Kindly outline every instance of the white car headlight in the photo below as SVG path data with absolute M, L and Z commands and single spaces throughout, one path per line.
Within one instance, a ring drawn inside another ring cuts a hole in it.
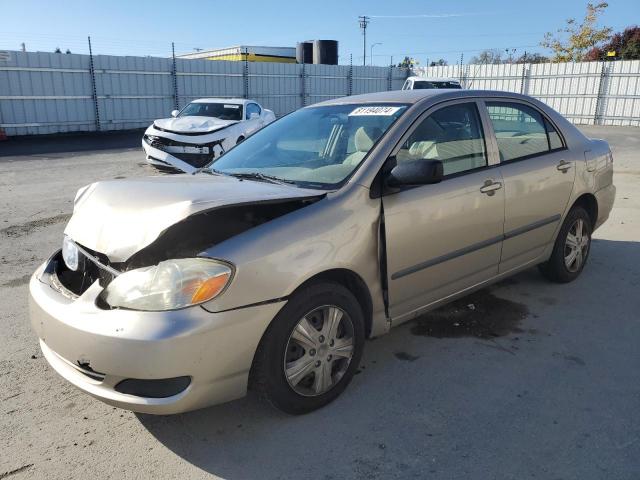
M 79 252 L 78 248 L 73 240 L 66 235 L 65 235 L 63 239 L 62 250 L 62 255 L 64 262 L 69 269 L 73 271 L 77 271 L 79 264 Z
M 103 293 L 103 298 L 110 307 L 122 307 L 137 310 L 153 311 L 174 310 L 206 302 L 221 294 L 230 281 L 233 273 L 232 269 L 229 265 L 215 260 L 203 258 L 169 259 L 155 266 L 140 268 L 120 274 L 109 284 Z

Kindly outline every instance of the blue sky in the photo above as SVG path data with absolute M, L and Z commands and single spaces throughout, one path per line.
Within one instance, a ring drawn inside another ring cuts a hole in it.
M 178 54 L 197 48 L 216 48 L 241 44 L 252 45 L 295 46 L 296 41 L 317 38 L 339 40 L 340 63 L 348 63 L 349 54 L 353 54 L 355 63 L 362 64 L 362 37 L 359 30 L 357 16 L 364 15 L 372 16 L 367 35 L 367 44 L 383 43 L 374 47 L 374 65 L 388 65 L 392 54 L 396 63 L 405 55 L 415 56 L 423 65 L 429 60 L 444 58 L 451 63 L 458 62 L 463 51 L 466 59 L 485 48 L 516 48 L 516 56 L 524 52 L 544 52 L 538 45 L 545 32 L 559 28 L 567 17 L 583 18 L 586 0 L 541 0 L 523 2 L 497 0 L 441 2 L 409 0 L 337 1 L 333 0 L 261 1 L 175 1 L 155 0 L 151 1 L 113 0 L 100 2 L 75 0 L 56 2 L 36 0 L 4 1 L 1 5 L 3 24 L 0 34 L 0 49 L 18 50 L 23 41 L 29 51 L 52 51 L 57 47 L 77 53 L 87 53 L 86 36 L 91 35 L 95 54 L 166 55 L 170 52 L 170 43 L 174 40 Z M 600 23 L 618 30 L 640 21 L 640 0 L 612 0 Z

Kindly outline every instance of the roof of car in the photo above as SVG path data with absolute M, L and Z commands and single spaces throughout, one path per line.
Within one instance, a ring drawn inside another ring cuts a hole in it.
M 239 104 L 244 104 L 248 102 L 257 103 L 254 101 L 249 99 L 237 98 L 217 98 L 211 97 L 213 98 L 202 98 L 193 100 L 192 103 L 216 103 Z
M 447 82 L 451 82 L 460 83 L 459 79 L 447 77 L 427 77 L 415 76 L 411 76 L 407 78 L 407 80 L 422 81 L 426 81 Z
M 379 103 L 393 103 L 414 104 L 419 103 L 428 99 L 437 100 L 442 100 L 472 97 L 497 97 L 518 98 L 530 101 L 534 100 L 530 97 L 512 92 L 485 90 L 445 89 L 421 89 L 417 90 L 400 90 L 377 92 L 336 98 L 318 103 L 311 106 L 320 106 L 348 104 Z

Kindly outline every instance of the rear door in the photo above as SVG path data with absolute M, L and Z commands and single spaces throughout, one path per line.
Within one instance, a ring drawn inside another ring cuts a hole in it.
M 445 178 L 438 184 L 410 187 L 386 194 L 382 198 L 384 212 L 390 316 L 397 322 L 411 318 L 412 313 L 433 302 L 495 276 L 498 270 L 504 223 L 504 191 L 497 163 L 497 155 L 488 155 L 479 105 L 474 99 L 446 103 L 425 113 L 408 131 L 395 152 L 395 162 L 425 159 L 437 159 L 443 162 Z
M 554 235 L 570 197 L 573 187 L 576 168 L 557 129 L 542 112 L 529 103 L 515 100 L 492 100 L 485 101 L 488 115 L 500 155 L 500 171 L 504 181 L 505 209 L 505 239 L 503 245 L 500 266 L 501 273 L 537 260 L 546 248 L 554 239 Z

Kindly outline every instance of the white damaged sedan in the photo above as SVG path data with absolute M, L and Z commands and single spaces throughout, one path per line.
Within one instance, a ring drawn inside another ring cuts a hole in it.
M 145 151 L 147 163 L 161 170 L 176 171 L 191 173 L 206 165 L 261 128 L 275 120 L 274 112 L 264 108 L 253 100 L 239 99 L 206 98 L 196 100 L 186 105 L 181 111 L 175 110 L 171 112 L 172 118 L 158 119 L 146 130 L 141 145 Z

